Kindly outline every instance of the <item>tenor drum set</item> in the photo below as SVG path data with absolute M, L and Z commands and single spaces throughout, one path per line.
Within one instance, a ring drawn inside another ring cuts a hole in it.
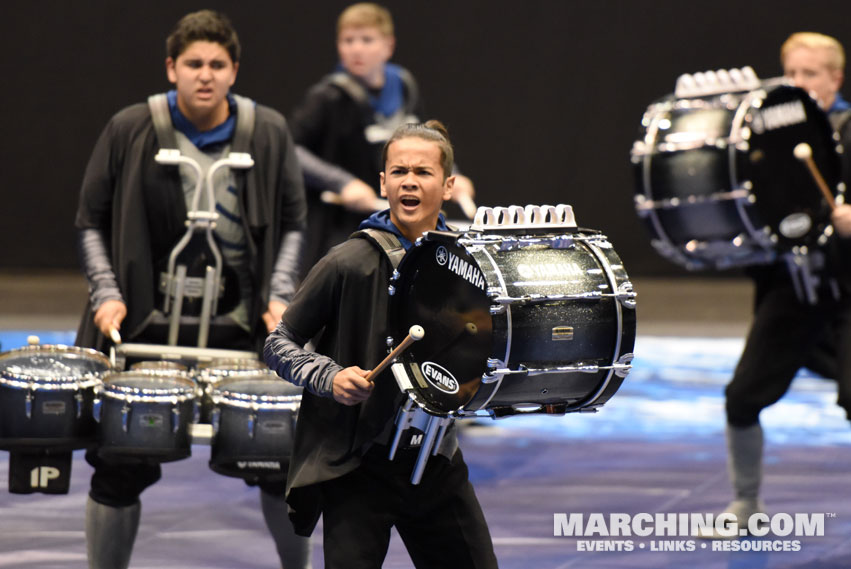
M 190 457 L 193 443 L 211 445 L 209 466 L 215 472 L 252 481 L 283 479 L 292 449 L 292 438 L 302 390 L 279 378 L 250 352 L 231 352 L 192 348 L 166 347 L 169 356 L 183 359 L 134 362 L 127 371 L 120 371 L 123 357 L 165 348 L 156 346 L 123 344 L 109 356 L 86 348 L 53 345 L 30 345 L 0 354 L 0 449 L 12 451 L 66 451 L 94 447 L 100 455 L 114 461 L 143 461 L 168 462 Z M 206 351 L 220 357 L 203 358 Z

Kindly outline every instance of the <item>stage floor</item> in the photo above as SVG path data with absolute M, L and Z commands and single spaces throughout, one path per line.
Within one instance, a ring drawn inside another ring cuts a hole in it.
M 503 569 L 642 569 L 675 567 L 744 569 L 771 568 L 837 569 L 851 566 L 851 503 L 846 489 L 851 462 L 851 429 L 835 402 L 835 383 L 802 372 L 785 398 L 762 414 L 766 435 L 764 498 L 775 521 L 797 513 L 824 520 L 822 535 L 755 538 L 718 542 L 691 539 L 687 533 L 643 536 L 554 536 L 554 522 L 560 514 L 582 514 L 585 521 L 610 515 L 705 514 L 717 513 L 731 498 L 725 469 L 723 389 L 739 354 L 750 311 L 750 288 L 746 281 L 639 281 L 639 329 L 634 367 L 618 393 L 599 413 L 558 417 L 536 416 L 477 422 L 463 428 L 461 445 L 494 539 L 497 556 Z M 218 475 L 208 469 L 209 447 L 195 445 L 192 458 L 164 465 L 163 480 L 144 493 L 142 519 L 131 568 L 271 569 L 277 567 L 275 550 L 262 522 L 257 492 L 240 481 Z M 71 493 L 61 496 L 0 494 L 0 568 L 86 568 L 83 517 L 90 469 L 78 451 L 74 460 Z M 71 301 L 44 301 L 54 314 L 20 314 L 4 294 L 0 278 L 0 337 L 6 350 L 32 331 L 55 340 L 70 336 L 81 301 L 68 311 Z M 384 568 L 400 568 L 412 566 L 400 540 L 395 535 Z M 323 567 L 321 532 L 313 540 L 314 569 Z M 8 478 L 8 453 L 0 452 L 0 481 Z M 793 548 L 799 551 L 750 551 L 769 546 Z M 733 544 L 748 551 L 724 551 Z M 591 552 L 592 547 L 624 550 Z M 73 296 L 86 291 L 67 287 Z

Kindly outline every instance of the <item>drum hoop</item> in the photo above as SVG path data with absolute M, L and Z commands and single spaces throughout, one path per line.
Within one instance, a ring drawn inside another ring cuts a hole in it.
M 158 387 L 137 387 L 121 384 L 122 380 L 130 378 L 153 378 L 164 379 L 162 375 L 145 373 L 139 370 L 130 372 L 111 374 L 104 378 L 101 390 L 103 396 L 112 399 L 130 402 L 136 401 L 151 402 L 181 402 L 195 399 L 197 386 L 191 379 L 173 375 L 169 377 L 174 380 L 173 385 Z
M 249 396 L 245 394 L 225 392 L 214 392 L 213 399 L 214 405 L 220 405 L 256 411 L 261 410 L 281 410 L 296 411 L 299 409 L 301 401 L 301 395 L 276 396 Z
M 615 366 L 619 361 L 622 342 L 624 322 L 623 307 L 617 299 L 613 299 L 616 316 L 616 335 L 612 361 L 605 378 L 600 384 L 596 391 L 577 403 L 566 407 L 565 412 L 573 412 L 593 405 L 603 394 L 609 385 L 615 373 Z M 591 254 L 601 265 L 608 281 L 613 290 L 617 291 L 616 278 L 608 260 L 600 250 L 598 245 L 590 240 L 582 241 Z M 605 242 L 610 245 L 608 240 L 604 238 Z
M 274 383 L 281 382 L 289 388 L 290 384 L 281 379 L 276 375 L 258 370 L 253 373 L 243 373 L 233 377 L 227 377 L 211 386 L 213 403 L 217 405 L 220 403 L 229 406 L 252 409 L 297 409 L 302 397 L 301 393 L 295 394 L 252 394 L 238 390 L 243 379 L 253 377 L 259 380 Z
M 69 377 L 65 378 L 51 378 L 45 382 L 46 378 L 40 378 L 21 374 L 14 377 L 7 377 L 0 374 L 0 385 L 6 386 L 13 389 L 36 391 L 77 391 L 96 387 L 102 383 L 100 379 L 96 376 L 88 374 L 78 378 Z
M 506 351 L 503 361 L 503 365 L 509 361 L 511 351 L 513 335 L 513 326 L 511 310 L 511 306 L 506 306 L 504 313 L 506 320 Z M 502 272 L 497 264 L 495 260 L 486 247 L 481 247 L 479 250 L 483 253 L 492 267 L 497 278 L 500 287 L 503 294 L 507 294 L 507 287 Z M 499 390 L 503 379 L 502 375 L 492 377 L 488 376 L 488 380 L 486 383 L 493 386 L 487 400 L 477 408 L 481 409 L 486 407 Z
M 85 359 L 98 361 L 107 367 L 103 372 L 86 372 L 78 376 L 69 375 L 54 377 L 46 377 L 14 372 L 7 369 L 0 369 L 0 384 L 5 384 L 15 388 L 27 388 L 34 383 L 47 389 L 63 389 L 72 390 L 91 387 L 99 382 L 101 376 L 113 368 L 108 358 L 103 354 L 93 349 L 59 344 L 51 345 L 37 345 L 20 347 L 0 354 L 0 364 L 6 359 L 31 352 L 37 354 L 48 354 L 73 353 L 81 356 Z

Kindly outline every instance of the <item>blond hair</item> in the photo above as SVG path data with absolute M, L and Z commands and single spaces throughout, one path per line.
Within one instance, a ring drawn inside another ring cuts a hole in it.
M 845 66 L 845 55 L 843 47 L 839 41 L 832 37 L 820 33 L 812 32 L 798 32 L 791 35 L 783 44 L 781 48 L 781 65 L 784 62 L 789 52 L 797 48 L 803 47 L 811 49 L 825 49 L 828 55 L 827 64 L 828 68 L 832 70 L 843 70 Z
M 356 27 L 373 27 L 378 29 L 381 34 L 390 37 L 394 36 L 394 26 L 391 14 L 387 9 L 377 4 L 365 2 L 354 4 L 346 8 L 340 15 L 337 22 L 337 35 L 345 28 Z

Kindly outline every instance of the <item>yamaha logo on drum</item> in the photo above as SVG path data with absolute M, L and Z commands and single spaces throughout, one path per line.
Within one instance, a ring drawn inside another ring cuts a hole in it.
M 444 246 L 439 246 L 436 250 L 435 256 L 436 260 L 439 265 L 444 266 L 448 260 L 449 254 Z
M 425 361 L 420 369 L 427 381 L 433 386 L 439 390 L 449 394 L 456 394 L 459 390 L 459 383 L 450 372 L 441 366 L 433 362 Z
M 438 265 L 442 266 L 449 270 L 478 288 L 485 291 L 485 279 L 481 272 L 475 264 L 467 261 L 448 251 L 445 247 L 441 245 L 435 251 L 435 259 Z

